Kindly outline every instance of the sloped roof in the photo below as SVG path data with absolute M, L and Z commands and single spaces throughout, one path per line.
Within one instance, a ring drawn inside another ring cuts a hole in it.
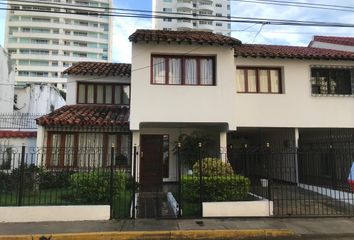
M 339 45 L 354 46 L 354 37 L 345 37 L 327 36 L 314 36 L 313 42 L 314 41 L 326 43 L 336 44 Z
M 165 42 L 169 43 L 173 42 L 178 43 L 191 43 L 189 44 L 195 43 L 199 44 L 220 45 L 227 45 L 234 46 L 241 45 L 241 41 L 235 38 L 219 34 L 215 34 L 211 32 L 199 31 L 178 31 L 156 30 L 139 29 L 129 37 L 129 40 L 133 42 Z
M 96 105 L 78 104 L 76 105 L 67 105 L 60 108 L 49 114 L 36 119 L 38 125 L 47 126 L 59 125 L 72 126 L 116 126 L 128 124 L 129 122 L 130 111 L 128 107 L 124 106 L 108 105 Z
M 273 45 L 247 44 L 242 44 L 244 45 L 235 47 L 235 56 L 261 58 L 282 58 L 305 59 L 314 59 L 337 60 L 350 60 L 354 61 L 354 53 L 336 50 L 308 47 L 289 46 Z
M 73 65 L 67 69 L 63 72 L 64 74 L 75 75 L 93 75 L 118 76 L 123 76 L 130 77 L 131 75 L 131 64 L 123 63 L 112 63 L 92 62 L 78 62 Z
M 37 132 L 25 131 L 0 131 L 0 138 L 36 138 L 37 134 Z

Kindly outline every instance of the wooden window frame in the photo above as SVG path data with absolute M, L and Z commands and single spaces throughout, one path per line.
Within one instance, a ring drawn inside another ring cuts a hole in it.
M 216 60 L 216 56 L 193 56 L 171 55 L 167 55 L 153 54 L 151 55 L 150 66 L 150 84 L 155 85 L 159 85 L 188 86 L 216 86 L 216 67 L 217 63 Z M 200 60 L 202 59 L 212 59 L 213 61 L 213 83 L 211 84 L 201 84 L 200 73 Z M 181 59 L 181 83 L 179 84 L 171 84 L 169 80 L 169 59 L 171 59 L 172 58 L 177 58 Z M 188 59 L 196 59 L 197 61 L 197 84 L 186 84 L 185 77 L 185 60 Z M 154 66 L 153 62 L 154 58 L 164 58 L 165 70 L 165 83 L 158 83 L 154 82 Z
M 131 97 L 131 86 L 130 84 L 120 83 L 101 83 L 81 82 L 77 82 L 77 89 L 76 87 L 77 93 L 76 100 L 77 104 L 90 104 L 109 105 L 130 105 Z M 102 84 L 103 88 L 103 103 L 97 103 L 97 86 Z M 88 103 L 88 85 L 93 85 L 94 89 L 94 99 L 93 103 Z M 109 84 L 112 88 L 112 102 L 110 103 L 105 103 L 106 101 L 106 86 L 109 86 Z M 79 103 L 80 85 L 84 85 L 85 93 L 84 100 L 85 98 L 84 103 Z M 129 99 L 128 103 L 123 103 L 124 97 L 124 88 L 125 86 L 129 86 Z M 116 103 L 115 100 L 115 90 L 116 86 L 120 86 L 120 93 L 121 91 L 120 99 L 120 103 Z
M 51 131 L 48 132 L 47 140 L 46 163 L 46 167 L 52 169 L 76 169 L 78 168 L 83 169 L 82 167 L 78 167 L 78 161 L 79 157 L 78 153 L 79 147 L 79 134 L 88 133 L 92 133 L 103 134 L 103 150 L 102 167 L 109 167 L 111 163 L 108 158 L 110 151 L 110 146 L 108 146 L 108 138 L 110 134 L 116 136 L 116 140 L 117 146 L 115 146 L 115 149 L 121 149 L 122 139 L 122 135 L 127 135 L 132 136 L 127 133 L 121 133 L 99 132 L 69 132 Z M 64 163 L 65 161 L 66 135 L 74 135 L 73 160 L 73 164 L 69 166 L 65 166 Z M 52 147 L 53 137 L 54 134 L 60 135 L 60 140 L 58 165 L 52 165 L 52 151 L 54 147 Z
M 242 67 L 237 67 L 237 70 L 242 70 L 244 74 L 245 87 L 245 91 L 239 91 L 237 88 L 237 93 L 241 93 L 260 94 L 283 94 L 283 87 L 282 68 L 280 67 L 256 67 L 240 66 Z M 261 92 L 260 89 L 260 77 L 259 73 L 262 69 L 267 71 L 268 82 L 268 91 L 266 92 Z M 254 92 L 248 91 L 248 76 L 247 71 L 249 70 L 255 70 L 256 82 L 256 91 Z M 274 70 L 278 72 L 279 83 L 279 87 L 278 92 L 272 92 L 271 89 L 271 70 Z M 236 80 L 239 81 L 239 79 Z

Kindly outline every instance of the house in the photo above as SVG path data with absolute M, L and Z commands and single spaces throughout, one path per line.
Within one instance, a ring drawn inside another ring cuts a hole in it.
M 114 146 L 117 152 L 121 157 L 117 164 L 128 166 L 131 160 L 131 135 L 129 129 L 130 82 L 131 68 L 130 64 L 97 63 L 87 62 L 83 62 L 75 64 L 64 72 L 68 77 L 67 105 L 47 115 L 37 118 L 38 130 L 37 146 L 46 149 L 46 153 L 44 165 L 54 168 L 73 167 L 104 167 L 110 165 L 111 161 L 111 146 Z
M 188 32 L 180 31 L 138 30 L 128 38 L 132 43 L 132 56 L 139 54 L 139 57 L 132 59 L 132 93 L 130 127 L 133 137 L 133 145 L 140 146 L 140 155 L 142 159 L 137 167 L 139 181 L 146 188 L 159 188 L 163 182 L 177 182 L 176 155 L 172 152 L 180 135 L 200 132 L 211 137 L 215 143 L 215 148 L 220 149 L 226 153 L 227 143 L 227 132 L 236 130 L 236 113 L 233 109 L 236 101 L 236 95 L 234 91 L 236 74 L 234 56 L 234 47 L 241 45 L 240 41 L 231 37 L 198 31 Z M 156 168 L 157 174 L 150 171 L 152 165 Z
M 111 164 L 110 146 L 114 145 L 117 156 L 122 156 L 121 160 L 114 162 L 130 169 L 139 184 L 138 205 L 146 208 L 169 204 L 178 208 L 174 198 L 181 175 L 188 174 L 191 167 L 178 155 L 182 136 L 197 134 L 207 136 L 212 142 L 207 146 L 199 145 L 198 158 L 215 157 L 231 163 L 236 173 L 248 176 L 255 187 L 253 193 L 262 197 L 276 200 L 275 211 L 278 216 L 297 214 L 312 215 L 305 209 L 298 210 L 293 204 L 301 203 L 302 199 L 322 207 L 324 200 L 309 193 L 304 194 L 302 189 L 331 197 L 332 190 L 345 191 L 352 158 L 344 149 L 353 149 L 352 141 L 354 134 L 353 94 L 354 64 L 354 52 L 309 47 L 245 44 L 234 38 L 208 32 L 188 31 L 138 30 L 129 37 L 132 44 L 132 64 L 106 63 L 79 63 L 64 71 L 68 76 L 68 105 L 38 119 L 39 129 L 38 145 L 47 148 L 46 166 L 59 168 L 68 167 L 105 167 Z M 266 178 L 278 186 L 265 192 L 258 181 Z M 290 190 L 291 198 L 287 195 Z
M 174 145 L 181 134 L 202 130 L 212 136 L 221 152 L 220 157 L 224 156 L 228 145 L 236 147 L 247 145 L 251 147 L 261 144 L 264 148 L 267 144 L 278 148 L 298 146 L 298 138 L 313 130 L 326 135 L 326 129 L 348 129 L 353 132 L 354 127 L 352 78 L 353 73 L 354 54 L 342 51 L 305 47 L 242 44 L 238 39 L 201 32 L 191 32 L 138 30 L 130 36 L 133 47 L 133 55 L 139 54 L 139 58 L 132 59 L 132 93 L 130 126 L 133 136 L 133 144 L 140 147 L 141 160 L 138 174 L 140 183 L 154 185 L 176 180 L 176 157 L 173 151 Z M 158 169 L 166 169 L 155 177 L 144 173 L 150 164 L 163 164 Z M 159 153 L 160 159 L 155 158 L 161 145 L 170 144 L 169 151 Z M 296 174 L 290 174 L 281 180 L 297 181 Z M 295 166 L 291 158 L 288 163 Z
M 347 51 L 354 52 L 354 38 L 352 37 L 347 37 L 327 36 L 314 36 L 313 40 L 309 43 L 309 47 L 322 48 L 324 48 L 336 50 Z

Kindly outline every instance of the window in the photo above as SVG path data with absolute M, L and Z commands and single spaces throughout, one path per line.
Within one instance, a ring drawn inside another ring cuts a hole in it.
M 78 85 L 77 104 L 117 104 L 128 105 L 130 101 L 130 85 L 103 83 L 105 84 L 89 83 L 79 83 Z
M 151 62 L 152 69 L 152 73 L 151 80 L 152 84 L 184 85 L 201 85 L 210 86 L 215 85 L 215 57 L 195 57 L 173 56 L 152 56 L 152 64 Z
M 237 69 L 237 91 L 241 93 L 281 93 L 281 68 L 263 68 L 245 67 L 241 67 Z
M 82 168 L 97 167 L 105 167 L 111 165 L 111 150 L 110 146 L 114 144 L 116 152 L 115 154 L 114 165 L 121 167 L 128 167 L 131 162 L 131 149 L 130 145 L 131 139 L 130 135 L 122 133 L 106 133 L 84 132 L 48 132 L 47 145 L 47 152 L 46 163 L 47 167 L 56 168 L 78 167 Z
M 222 4 L 215 4 L 215 6 L 221 8 L 222 6 Z
M 312 94 L 333 94 L 350 95 L 353 93 L 352 86 L 352 79 L 354 79 L 354 69 L 330 68 L 313 67 L 311 70 L 311 74 Z
M 172 12 L 172 8 L 163 8 L 163 12 Z

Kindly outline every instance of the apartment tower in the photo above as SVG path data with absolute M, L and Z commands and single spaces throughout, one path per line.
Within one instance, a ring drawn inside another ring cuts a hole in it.
M 231 24 L 227 21 L 230 17 L 231 9 L 230 0 L 153 0 L 153 10 L 155 16 L 166 16 L 162 18 L 157 17 L 153 18 L 153 28 L 161 30 L 196 30 L 209 31 L 220 34 L 230 35 Z M 167 16 L 176 17 L 185 17 L 185 19 L 178 19 L 168 18 Z M 212 19 L 216 21 L 211 21 Z
M 111 17 L 102 15 L 92 14 L 95 12 L 103 13 L 108 12 L 108 8 L 112 6 L 112 0 L 41 0 L 28 2 L 8 0 L 8 4 L 11 9 L 7 14 L 5 34 L 5 46 L 16 64 L 16 82 L 35 83 L 50 83 L 55 84 L 61 87 L 66 83 L 66 78 L 60 73 L 75 62 L 86 61 L 106 62 L 111 61 L 112 22 Z

